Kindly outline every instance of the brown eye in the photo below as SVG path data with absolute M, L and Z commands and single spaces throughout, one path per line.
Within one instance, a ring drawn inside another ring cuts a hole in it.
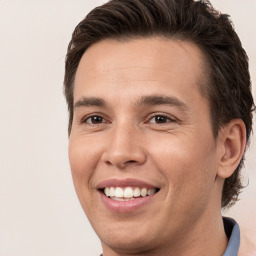
M 165 123 L 172 122 L 173 120 L 166 116 L 161 115 L 157 115 L 155 116 L 150 119 L 150 123 L 162 124 Z
M 155 118 L 155 122 L 158 123 L 166 123 L 168 120 L 168 118 L 164 116 L 156 116 Z
M 89 118 L 85 119 L 84 123 L 85 122 L 91 124 L 99 124 L 105 122 L 104 118 L 103 118 L 100 116 L 90 116 Z

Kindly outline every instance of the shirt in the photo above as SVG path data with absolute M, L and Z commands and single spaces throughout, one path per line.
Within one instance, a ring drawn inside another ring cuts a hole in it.
M 229 237 L 229 242 L 225 252 L 223 256 L 237 256 L 240 244 L 240 231 L 239 226 L 234 219 L 226 217 L 223 217 L 224 228 L 226 233 L 227 237 Z
M 226 217 L 223 217 L 223 221 L 225 232 L 228 238 L 229 238 L 229 242 L 227 247 L 223 256 L 237 256 L 240 244 L 240 231 L 239 226 L 234 219 Z M 103 256 L 103 254 L 99 255 L 102 256 Z

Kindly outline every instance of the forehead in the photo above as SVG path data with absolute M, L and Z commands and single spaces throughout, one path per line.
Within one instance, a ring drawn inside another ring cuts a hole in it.
M 78 67 L 75 79 L 74 95 L 74 99 L 85 93 L 90 94 L 91 90 L 104 89 L 107 87 L 114 93 L 113 89 L 117 92 L 121 93 L 121 91 L 136 88 L 136 92 L 142 87 L 148 86 L 149 92 L 153 87 L 154 90 L 171 89 L 172 87 L 179 88 L 181 94 L 186 94 L 192 90 L 200 91 L 200 86 L 204 84 L 205 79 L 204 70 L 204 57 L 202 52 L 195 44 L 185 41 L 156 37 L 140 38 L 121 41 L 109 39 L 101 41 L 89 47 L 82 57 Z

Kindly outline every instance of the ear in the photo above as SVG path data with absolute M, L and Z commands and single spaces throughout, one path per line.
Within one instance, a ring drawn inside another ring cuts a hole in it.
M 219 161 L 219 166 L 217 176 L 224 179 L 230 177 L 233 173 L 239 164 L 242 157 L 244 153 L 246 144 L 246 130 L 244 122 L 240 119 L 233 119 L 226 125 L 222 127 L 219 133 L 218 141 L 220 150 Z

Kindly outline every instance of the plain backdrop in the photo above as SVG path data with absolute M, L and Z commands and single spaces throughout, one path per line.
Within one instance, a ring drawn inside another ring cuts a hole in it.
M 101 251 L 100 243 L 82 211 L 74 190 L 69 167 L 67 149 L 68 143 L 67 128 L 68 118 L 66 105 L 62 90 L 66 49 L 74 28 L 78 23 L 90 10 L 107 1 L 91 0 L 0 0 L 0 256 L 73 256 L 98 255 Z M 256 255 L 256 199 L 256 147 L 255 137 L 252 141 L 250 150 L 246 156 L 247 162 L 243 171 L 244 183 L 249 185 L 244 191 L 239 202 L 231 209 L 223 214 L 234 217 L 240 224 L 242 232 L 242 250 L 247 250 L 248 254 L 242 255 Z M 250 59 L 250 68 L 255 95 L 256 69 L 256 0 L 212 0 L 212 4 L 223 13 L 229 13 Z

